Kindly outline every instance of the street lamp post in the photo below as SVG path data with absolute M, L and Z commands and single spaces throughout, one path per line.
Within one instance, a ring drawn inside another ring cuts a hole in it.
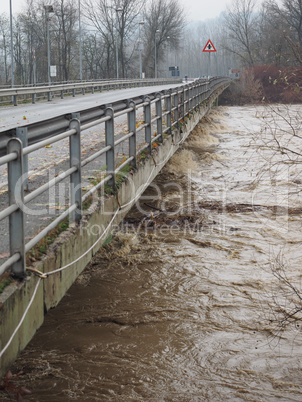
M 170 36 L 167 36 L 167 44 L 166 49 L 167 55 L 166 53 L 167 63 L 167 68 L 166 75 L 168 79 L 169 76 L 169 52 L 170 48 L 169 50 L 170 40 Z
M 116 13 L 116 78 L 119 79 L 119 70 L 118 53 L 118 21 L 119 23 L 118 14 L 119 13 L 123 11 L 123 9 L 119 7 L 115 9 Z
M 157 31 L 156 29 L 154 38 L 155 40 L 155 79 L 157 79 L 157 45 L 156 40 L 157 38 L 157 34 L 161 32 L 158 29 Z
M 10 0 L 10 24 L 11 48 L 11 86 L 13 89 L 14 85 L 14 58 L 13 41 L 13 29 L 12 4 L 12 0 Z
M 79 0 L 78 3 L 79 21 L 79 60 L 80 76 L 80 80 L 81 82 L 83 78 L 82 69 L 82 38 L 81 21 L 81 1 Z
M 140 79 L 142 79 L 142 55 L 143 45 L 141 39 L 141 26 L 144 25 L 144 21 L 140 21 L 142 22 L 139 22 L 139 56 L 140 72 Z
M 51 81 L 50 66 L 50 44 L 49 25 L 49 13 L 53 13 L 54 11 L 53 6 L 51 5 L 44 5 L 44 8 L 46 12 L 47 28 L 47 46 L 48 64 L 48 82 L 49 86 L 51 85 Z

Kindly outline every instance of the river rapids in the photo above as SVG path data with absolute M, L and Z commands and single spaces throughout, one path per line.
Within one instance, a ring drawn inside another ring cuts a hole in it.
M 24 371 L 15 381 L 18 386 L 25 386 L 33 392 L 25 398 L 34 401 L 225 401 L 302 401 L 302 298 L 301 281 L 302 243 L 301 161 L 302 137 L 300 107 L 279 105 L 275 107 L 218 107 L 201 122 L 132 209 L 116 231 L 111 242 L 100 250 L 56 309 L 49 312 L 42 327 L 12 367 L 13 373 Z

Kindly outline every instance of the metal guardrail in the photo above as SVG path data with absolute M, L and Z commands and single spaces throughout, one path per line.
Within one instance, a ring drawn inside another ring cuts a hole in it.
M 118 102 L 84 112 L 71 115 L 69 120 L 63 125 L 58 123 L 55 131 L 49 132 L 49 123 L 43 122 L 24 128 L 16 129 L 17 136 L 8 139 L 6 146 L 6 154 L 0 158 L 0 165 L 8 164 L 8 184 L 9 206 L 0 212 L 0 220 L 9 218 L 10 257 L 0 267 L 0 275 L 11 267 L 11 273 L 18 278 L 23 278 L 26 274 L 25 254 L 54 228 L 67 217 L 71 215 L 72 221 L 79 222 L 82 217 L 82 203 L 107 183 L 114 192 L 116 188 L 116 174 L 127 165 L 136 168 L 138 155 L 145 150 L 151 154 L 154 142 L 163 142 L 163 134 L 171 135 L 174 128 L 178 128 L 181 121 L 197 108 L 200 104 L 211 96 L 216 89 L 228 85 L 230 79 L 222 77 L 217 77 L 207 81 L 201 80 L 157 93 L 149 93 L 142 98 L 130 99 L 123 102 Z M 25 242 L 25 228 L 24 209 L 26 204 L 69 177 L 71 197 L 69 208 L 65 211 L 26 244 Z M 70 167 L 40 187 L 26 195 L 24 193 L 27 181 L 27 164 L 26 159 L 29 154 L 55 142 L 60 141 L 69 137 L 70 147 Z M 105 147 L 85 159 L 81 160 L 81 132 L 101 123 L 105 123 Z M 103 155 L 106 154 L 106 177 L 83 195 L 81 185 L 81 168 Z M 128 119 L 128 133 L 116 140 L 114 136 L 114 118 L 126 114 Z M 116 159 L 115 146 L 128 140 L 128 157 L 120 166 L 116 167 Z M 137 152 L 137 135 L 140 131 L 144 131 L 145 144 Z M 138 123 L 136 116 L 136 110 L 143 107 L 144 119 L 143 124 Z M 39 132 L 37 143 L 34 135 L 30 136 L 35 130 Z M 156 126 L 155 136 L 152 136 L 152 125 Z M 163 118 L 167 127 L 163 130 Z M 161 108 L 165 101 L 165 111 Z M 152 118 L 152 108 L 154 117 Z M 34 128 L 38 125 L 39 129 Z
M 16 87 L 12 88 L 0 89 L 0 99 L 6 99 L 7 103 L 12 103 L 17 106 L 18 97 L 22 96 L 31 95 L 32 103 L 36 103 L 36 98 L 38 94 L 46 94 L 49 102 L 52 98 L 54 93 L 59 93 L 62 100 L 64 95 L 71 94 L 74 98 L 77 90 L 81 90 L 83 96 L 88 88 L 93 94 L 95 90 L 99 90 L 101 92 L 104 90 L 108 90 L 128 88 L 132 87 L 143 86 L 161 85 L 168 84 L 179 83 L 183 80 L 170 78 L 168 79 L 151 79 L 129 80 L 122 79 L 120 80 L 99 80 L 86 82 L 66 83 L 47 86 Z

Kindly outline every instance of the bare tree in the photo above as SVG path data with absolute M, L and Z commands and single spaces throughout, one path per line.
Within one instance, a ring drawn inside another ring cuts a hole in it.
M 73 0 L 58 0 L 53 4 L 54 8 L 54 13 L 55 17 L 52 17 L 51 25 L 52 35 L 54 38 L 55 45 L 54 47 L 56 64 L 59 64 L 59 81 L 67 81 L 72 78 L 78 78 L 78 71 L 75 70 L 75 64 L 72 63 L 78 53 L 77 39 L 78 37 L 78 11 Z
M 26 73 L 25 71 L 25 67 L 26 49 L 24 49 L 22 45 L 24 41 L 23 33 L 20 26 L 19 22 L 17 21 L 14 32 L 14 50 L 15 70 L 15 74 L 16 82 L 23 83 L 25 82 Z
M 86 67 L 86 78 L 94 79 L 98 79 L 100 77 L 105 77 L 108 69 L 105 61 L 109 59 L 108 53 L 110 49 L 106 45 L 102 38 L 96 33 L 88 33 L 84 36 L 83 47 L 83 52 L 84 64 Z
M 42 0 L 27 0 L 26 7 L 22 13 L 17 16 L 18 23 L 22 34 L 20 37 L 20 42 L 16 41 L 16 45 L 21 44 L 22 48 L 23 59 L 19 61 L 22 63 L 24 74 L 22 84 L 27 83 L 32 83 L 34 79 L 33 74 L 34 62 L 36 66 L 36 76 L 37 82 L 44 82 L 48 79 L 47 56 L 47 41 L 46 18 Z M 35 49 L 35 63 L 33 52 Z
M 270 17 L 270 28 L 274 30 L 278 27 L 280 33 L 279 38 L 282 37 L 285 45 L 282 50 L 286 57 L 284 61 L 288 64 L 293 64 L 302 65 L 302 0 L 283 0 L 281 6 L 274 0 L 270 0 L 265 3 L 265 7 L 268 17 Z M 280 43 L 282 40 L 278 39 Z
M 258 58 L 257 62 L 262 64 L 285 65 L 288 57 L 287 54 L 287 45 L 283 33 L 283 22 L 281 18 L 273 12 L 270 6 L 269 8 L 267 3 L 263 3 L 262 9 L 261 9 L 259 17 L 259 29 L 257 41 L 258 52 L 257 53 Z
M 151 0 L 146 9 L 144 15 L 145 22 L 144 29 L 144 40 L 145 46 L 144 59 L 143 61 L 145 70 L 149 76 L 153 76 L 155 61 L 155 40 L 156 42 L 156 55 L 158 63 L 164 59 L 164 45 L 169 44 L 170 48 L 179 49 L 185 23 L 183 10 L 178 1 L 179 0 Z
M 282 5 L 283 6 L 281 12 L 283 17 L 287 22 L 290 27 L 292 27 L 295 33 L 296 39 L 297 39 L 301 49 L 302 45 L 302 1 L 300 0 L 283 0 Z
M 0 81 L 3 83 L 7 83 L 9 78 L 8 60 L 9 48 L 9 22 L 7 17 L 3 14 L 1 14 L 0 17 L 0 48 L 2 52 L 2 62 L 0 65 L 2 66 L 0 72 Z
M 252 144 L 256 147 L 258 155 L 260 155 L 263 163 L 255 180 L 259 181 L 263 178 L 270 181 L 274 187 L 277 182 L 288 182 L 288 191 L 277 193 L 278 203 L 274 208 L 274 213 L 282 217 L 280 230 L 286 228 L 284 216 L 291 222 L 292 216 L 301 216 L 301 207 L 296 203 L 301 194 L 302 144 L 302 116 L 299 106 L 273 105 L 268 105 L 259 115 L 263 123 L 261 132 L 252 139 Z M 301 331 L 302 325 L 302 295 L 301 276 L 294 261 L 299 261 L 296 254 L 292 262 L 287 261 L 288 257 L 288 248 L 284 247 L 277 252 L 269 255 L 268 267 L 262 268 L 274 277 L 267 290 L 267 296 L 262 303 L 264 313 L 267 318 L 268 328 L 273 337 L 280 336 L 284 330 L 293 329 Z
M 229 37 L 225 40 L 225 48 L 239 57 L 242 61 L 244 65 L 250 66 L 255 64 L 255 38 L 257 30 L 256 28 L 258 24 L 258 17 L 255 11 L 255 0 L 233 0 L 232 4 L 227 10 L 225 17 L 225 23 L 229 33 Z M 232 42 L 233 46 L 228 45 Z
M 107 59 L 106 63 L 107 69 L 106 75 L 110 77 L 114 76 L 115 62 L 116 47 L 118 47 L 118 57 L 121 75 L 124 78 L 127 74 L 130 67 L 130 56 L 132 52 L 135 41 L 131 38 L 137 29 L 139 16 L 142 10 L 145 0 L 98 0 L 96 6 L 92 0 L 87 0 L 85 8 L 87 18 L 93 26 L 100 34 L 107 51 L 106 55 Z M 116 10 L 121 10 L 120 12 Z
M 279 253 L 270 264 L 270 271 L 275 279 L 271 284 L 266 297 L 265 301 L 262 301 L 262 309 L 267 320 L 268 328 L 273 337 L 278 337 L 282 336 L 282 332 L 288 329 L 295 330 L 301 332 L 302 326 L 302 290 L 300 281 L 289 276 L 289 272 L 290 270 L 283 254 Z
M 34 65 L 33 51 L 38 55 L 37 59 L 38 71 L 43 71 L 44 63 L 46 69 L 46 57 L 47 57 L 45 48 L 46 40 L 46 36 L 44 33 L 45 24 L 43 20 L 43 9 L 33 0 L 28 0 L 25 10 L 19 14 L 17 19 L 19 28 L 22 33 L 21 42 L 23 57 L 21 61 L 24 74 L 22 83 L 32 83 L 34 79 L 33 75 Z M 40 80 L 45 79 L 42 77 L 40 72 Z

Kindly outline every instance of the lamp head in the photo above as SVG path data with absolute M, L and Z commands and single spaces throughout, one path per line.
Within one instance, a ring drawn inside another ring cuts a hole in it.
M 44 9 L 47 11 L 49 12 L 47 13 L 54 13 L 54 9 L 52 5 L 44 5 Z

